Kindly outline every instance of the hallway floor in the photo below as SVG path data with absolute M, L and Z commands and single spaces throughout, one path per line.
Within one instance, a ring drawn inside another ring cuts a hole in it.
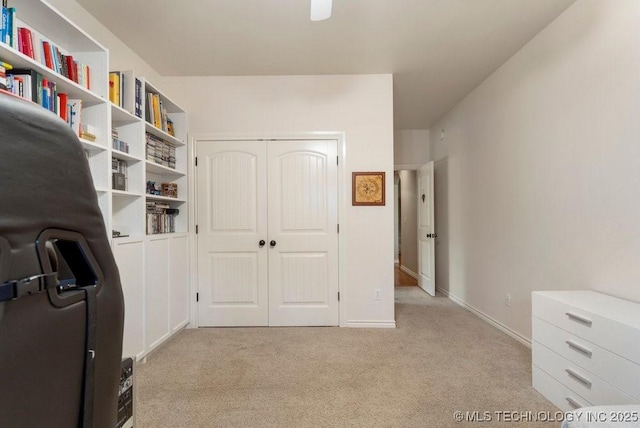
M 413 277 L 401 270 L 399 264 L 395 264 L 394 269 L 394 277 L 395 287 L 412 286 L 417 286 L 418 284 L 417 280 Z

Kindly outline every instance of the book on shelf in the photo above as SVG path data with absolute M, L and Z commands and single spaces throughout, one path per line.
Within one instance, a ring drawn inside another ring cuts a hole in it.
M 72 129 L 76 136 L 80 136 L 81 125 L 82 115 L 82 99 L 68 99 L 67 103 L 68 123 Z
M 118 71 L 109 72 L 109 98 L 112 103 L 120 107 L 124 107 L 124 81 L 125 77 L 123 73 Z
M 9 71 L 13 69 L 12 65 L 1 60 L 0 61 L 0 89 L 8 90 L 7 71 Z
M 170 135 L 175 137 L 175 134 L 173 122 L 170 118 L 167 117 L 167 133 Z
M 112 148 L 121 152 L 128 153 L 129 153 L 129 145 L 125 142 L 119 139 L 119 136 L 118 131 L 116 128 L 112 128 Z
M 136 116 L 142 118 L 142 82 L 138 79 L 136 77 L 135 82 L 135 101 L 134 112 Z
M 68 123 L 69 121 L 68 110 L 69 112 L 68 105 L 68 98 L 67 94 L 62 93 L 58 93 L 57 96 L 58 109 L 58 113 L 62 120 L 63 120 Z
M 11 35 L 10 20 L 10 14 L 6 4 L 1 5 L 1 10 L 2 20 L 1 25 L 2 25 L 0 33 L 0 38 L 1 42 L 10 45 L 11 41 L 10 39 Z
M 18 44 L 18 40 L 16 20 L 16 9 L 17 8 L 13 7 L 8 8 L 9 14 L 9 21 L 8 25 L 9 25 L 8 31 L 10 35 L 10 43 L 9 43 L 12 48 L 17 49 Z
M 94 142 L 96 141 L 96 132 L 94 127 L 88 124 L 81 123 L 80 132 L 80 138 L 82 138 L 89 141 Z

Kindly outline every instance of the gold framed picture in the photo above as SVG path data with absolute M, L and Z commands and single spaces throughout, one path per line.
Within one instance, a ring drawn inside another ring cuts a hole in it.
M 385 172 L 352 172 L 352 205 L 377 206 L 385 206 Z

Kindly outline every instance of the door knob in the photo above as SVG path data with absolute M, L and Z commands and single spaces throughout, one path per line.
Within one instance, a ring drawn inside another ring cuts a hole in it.
M 433 234 L 430 233 L 426 234 L 427 239 L 428 238 L 431 238 L 433 236 L 431 235 Z
M 277 244 L 275 240 L 271 240 L 270 243 L 270 245 L 272 248 L 276 246 L 276 244 Z
M 265 240 L 260 240 L 259 243 L 259 247 L 261 248 L 266 244 Z
M 437 237 L 437 233 L 429 233 L 425 235 L 427 236 L 425 237 L 430 238 L 435 238 Z
M 422 201 L 424 204 L 426 197 L 426 195 L 424 194 L 422 194 L 421 199 L 422 197 Z

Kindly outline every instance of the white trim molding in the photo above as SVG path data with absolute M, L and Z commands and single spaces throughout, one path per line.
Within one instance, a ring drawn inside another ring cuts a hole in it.
M 351 321 L 347 321 L 344 325 L 344 327 L 355 328 L 396 328 L 396 324 L 395 320 L 389 321 L 383 321 L 361 320 L 353 320 Z
M 409 269 L 402 265 L 400 265 L 400 270 L 417 280 L 419 279 L 418 274 Z
M 468 310 L 481 319 L 529 348 L 531 348 L 531 340 L 530 340 L 496 320 L 457 297 L 451 294 L 447 291 L 440 288 L 436 288 L 437 292 L 441 293 L 460 306 Z

